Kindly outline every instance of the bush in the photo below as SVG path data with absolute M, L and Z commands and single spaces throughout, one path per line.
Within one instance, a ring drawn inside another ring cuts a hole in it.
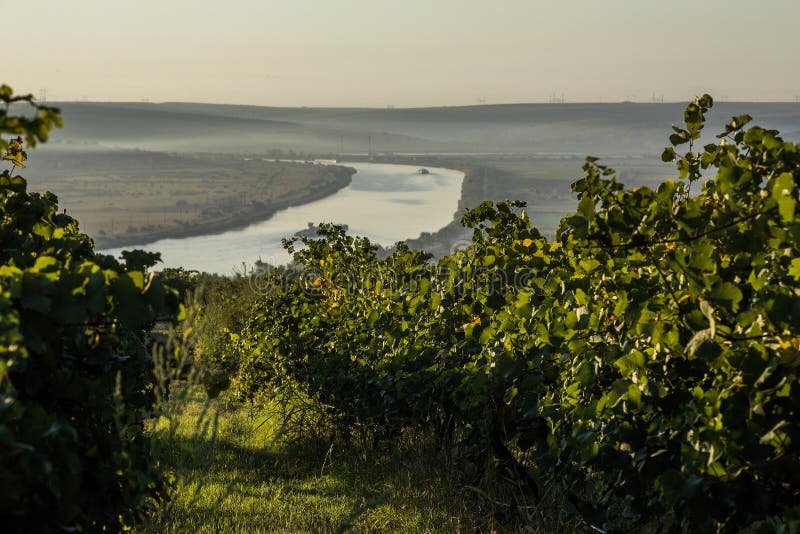
M 15 96 L 7 86 L 1 86 L 0 97 L 6 108 L 0 110 L 0 132 L 21 136 L 0 146 L 11 168 L 0 173 L 0 261 L 0 471 L 0 514 L 5 532 L 118 531 L 133 523 L 164 495 L 166 481 L 150 456 L 150 441 L 143 436 L 143 422 L 152 405 L 152 366 L 144 330 L 157 319 L 172 321 L 181 311 L 176 292 L 165 287 L 160 278 L 143 270 L 155 260 L 134 254 L 126 264 L 95 252 L 91 238 L 80 233 L 77 220 L 59 212 L 56 196 L 28 192 L 25 179 L 13 173 L 28 158 L 21 146 L 47 140 L 48 130 L 61 124 L 58 110 L 36 104 L 30 96 Z M 15 109 L 27 104 L 33 114 L 9 115 L 12 103 Z

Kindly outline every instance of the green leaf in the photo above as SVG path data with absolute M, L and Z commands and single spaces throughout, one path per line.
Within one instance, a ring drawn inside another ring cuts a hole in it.
M 49 256 L 39 256 L 36 260 L 32 268 L 31 267 L 31 272 L 47 272 L 57 270 L 59 266 L 59 263 L 57 258 Z
M 367 319 L 367 324 L 370 328 L 374 327 L 374 326 L 377 321 L 379 317 L 379 312 L 376 310 L 372 310 Z
M 679 134 L 673 134 L 669 136 L 669 140 L 673 146 L 676 146 L 687 143 L 690 140 L 687 134 L 686 136 Z
M 599 443 L 596 441 L 591 441 L 584 444 L 581 448 L 581 458 L 584 462 L 592 459 L 596 457 L 599 453 Z
M 517 387 L 511 386 L 513 387 L 508 388 L 505 393 L 503 399 L 505 404 L 510 404 L 517 395 L 518 391 Z
M 747 124 L 752 121 L 752 117 L 746 114 L 742 114 L 737 116 L 732 119 L 731 124 L 732 127 L 737 130 L 743 128 Z
M 706 110 L 710 109 L 713 105 L 713 98 L 708 94 L 703 94 L 698 100 L 698 105 L 702 108 Z
M 588 193 L 583 193 L 576 212 L 586 219 L 590 221 L 593 219 L 595 205 L 594 201 Z
M 614 308 L 614 314 L 619 317 L 622 317 L 627 309 L 629 302 L 627 293 L 623 292 L 619 292 L 617 301 Z
M 595 379 L 595 374 L 591 364 L 586 360 L 582 360 L 579 365 L 574 375 L 583 387 L 590 385 Z
M 440 293 L 432 293 L 430 299 L 430 308 L 432 311 L 436 311 L 439 307 L 442 300 L 442 297 Z
M 734 312 L 738 311 L 739 303 L 743 297 L 741 290 L 737 286 L 730 282 L 724 282 L 715 286 L 711 294 L 716 301 L 721 302 L 728 308 Z
M 788 273 L 796 280 L 794 281 L 800 281 L 800 258 L 796 258 L 791 261 Z
M 772 188 L 772 195 L 777 201 L 780 215 L 785 225 L 794 221 L 796 203 L 794 196 L 794 181 L 792 173 L 787 172 L 781 174 L 776 178 Z
M 644 367 L 645 363 L 645 357 L 643 353 L 634 349 L 633 351 L 617 359 L 614 364 L 620 371 L 623 377 L 628 377 L 636 371 Z
M 483 345 L 488 344 L 494 337 L 496 332 L 493 326 L 489 326 L 484 328 L 481 333 L 479 337 L 479 343 Z
M 145 286 L 145 281 L 144 274 L 140 271 L 131 271 L 122 275 L 121 274 L 121 278 L 127 276 L 133 283 L 133 285 L 141 291 L 143 291 Z

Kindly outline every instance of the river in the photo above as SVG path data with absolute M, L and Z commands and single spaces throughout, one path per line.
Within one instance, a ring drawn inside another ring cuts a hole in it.
M 283 210 L 266 220 L 241 229 L 215 234 L 176 239 L 165 239 L 150 243 L 100 251 L 118 256 L 121 251 L 135 248 L 160 252 L 163 262 L 158 267 L 177 267 L 221 274 L 230 274 L 243 271 L 245 266 L 251 266 L 258 260 L 274 265 L 287 264 L 291 258 L 281 246 L 281 239 L 306 228 L 308 223 L 330 222 L 349 225 L 348 234 L 368 237 L 372 242 L 387 246 L 405 239 L 418 237 L 421 232 L 433 232 L 448 224 L 457 210 L 464 174 L 457 170 L 429 167 L 429 174 L 418 174 L 418 167 L 405 165 L 343 162 L 339 164 L 357 169 L 350 185 L 323 199 Z

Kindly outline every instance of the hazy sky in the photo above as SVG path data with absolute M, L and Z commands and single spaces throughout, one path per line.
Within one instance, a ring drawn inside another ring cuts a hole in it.
M 795 100 L 800 94 L 800 0 L 357 0 L 28 0 L 24 2 L 0 0 L 0 6 L 18 13 L 3 26 L 3 80 L 20 92 L 38 93 L 44 87 L 50 100 L 64 100 L 189 101 L 291 106 L 420 106 L 468 104 L 547 101 L 554 94 L 572 101 L 648 100 L 655 94 L 669 100 L 684 100 L 704 91 L 727 100 Z

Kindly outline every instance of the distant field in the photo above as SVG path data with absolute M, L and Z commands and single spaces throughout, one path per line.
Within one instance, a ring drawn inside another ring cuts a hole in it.
M 31 152 L 29 168 L 25 172 L 34 190 L 49 190 L 59 195 L 61 207 L 80 221 L 82 231 L 93 236 L 99 246 L 121 246 L 149 241 L 159 237 L 208 233 L 246 224 L 267 218 L 277 209 L 327 195 L 349 183 L 349 175 L 333 168 L 295 163 L 266 161 L 238 156 L 183 155 L 138 151 L 87 150 L 79 151 L 37 151 Z

